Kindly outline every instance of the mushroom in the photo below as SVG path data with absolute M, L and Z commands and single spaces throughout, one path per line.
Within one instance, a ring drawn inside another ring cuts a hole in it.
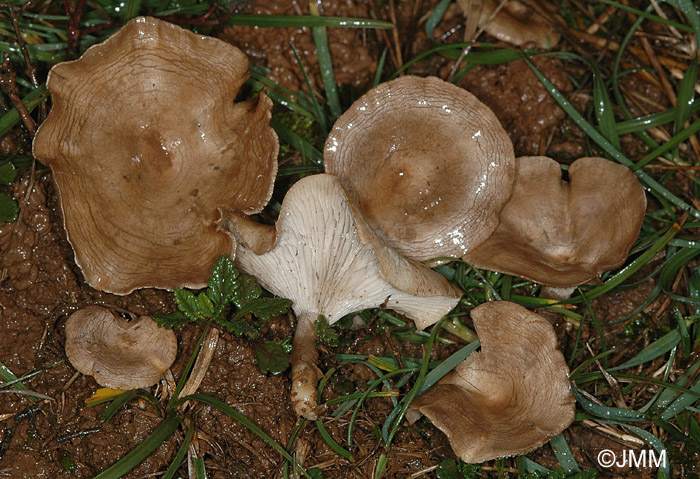
M 337 176 L 368 222 L 390 247 L 409 258 L 423 260 L 443 256 L 460 256 L 486 239 L 498 225 L 498 213 L 510 194 L 514 171 L 514 155 L 511 141 L 491 110 L 465 90 L 435 77 L 405 76 L 381 85 L 362 96 L 337 120 L 325 144 L 324 159 L 326 172 Z
M 271 196 L 277 168 L 278 138 L 269 125 L 272 101 L 262 92 L 257 99 L 234 103 L 235 98 L 248 76 L 248 59 L 238 48 L 217 39 L 201 36 L 155 18 L 141 17 L 132 20 L 106 41 L 87 50 L 79 60 L 58 64 L 50 70 L 47 86 L 53 97 L 53 108 L 37 134 L 32 148 L 37 159 L 51 167 L 59 191 L 66 232 L 87 283 L 98 290 L 125 295 L 138 288 L 151 287 L 170 289 L 177 287 L 205 287 L 211 266 L 221 254 L 235 254 L 235 238 L 218 227 L 221 206 L 248 214 L 260 212 Z
M 559 43 L 561 35 L 553 30 L 546 20 L 539 12 L 523 2 L 512 0 L 505 1 L 497 0 L 458 0 L 459 5 L 467 17 L 472 14 L 478 15 L 477 25 L 481 27 L 490 35 L 502 41 L 518 46 L 531 42 L 536 44 L 539 49 L 551 49 Z M 500 3 L 505 3 L 503 7 L 499 9 Z
M 512 195 L 501 212 L 499 225 L 493 234 L 483 243 L 465 254 L 464 260 L 476 267 L 510 274 L 556 288 L 569 288 L 597 279 L 602 272 L 620 266 L 625 260 L 640 231 L 646 209 L 646 199 L 644 191 L 636 176 L 626 167 L 598 157 L 586 157 L 573 161 L 568 170 L 569 181 L 564 181 L 559 163 L 547 157 L 521 157 L 516 160 L 516 176 Z
M 411 405 L 430 418 L 435 425 L 446 434 L 454 451 L 464 462 L 478 463 L 500 457 L 523 454 L 538 447 L 571 424 L 575 413 L 575 401 L 571 393 L 568 377 L 569 369 L 557 345 L 555 330 L 546 319 L 514 303 L 502 301 L 482 304 L 470 312 L 481 343 L 481 352 L 474 352 L 438 383 L 416 399 Z
M 310 419 L 316 419 L 316 384 L 320 376 L 317 366 L 318 352 L 314 344 L 315 337 L 314 324 L 321 314 L 332 324 L 349 313 L 384 304 L 414 320 L 420 330 L 436 322 L 458 303 L 462 292 L 440 275 L 417 262 L 405 259 L 387 246 L 371 231 L 335 176 L 320 174 L 303 178 L 290 188 L 283 202 L 276 227 L 251 226 L 248 218 L 231 216 L 232 228 L 241 236 L 236 262 L 242 270 L 256 276 L 264 287 L 276 295 L 291 299 L 298 320 L 293 345 L 292 358 L 292 404 L 297 414 Z
M 161 328 L 148 316 L 141 316 L 132 321 L 117 316 L 105 307 L 92 305 L 79 310 L 69 316 L 65 325 L 66 337 L 65 351 L 71 364 L 80 372 L 93 377 L 100 385 L 111 388 L 125 390 L 148 387 L 158 382 L 162 376 L 175 360 L 177 352 L 177 340 L 172 330 Z

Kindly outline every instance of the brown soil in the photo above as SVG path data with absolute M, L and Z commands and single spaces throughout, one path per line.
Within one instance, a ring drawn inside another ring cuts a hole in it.
M 31 390 L 51 398 L 34 401 L 18 393 L 0 394 L 0 478 L 90 478 L 129 452 L 151 432 L 161 419 L 155 408 L 143 401 L 131 401 L 106 423 L 100 418 L 106 406 L 86 407 L 85 402 L 99 387 L 92 378 L 78 375 L 66 359 L 63 348 L 63 324 L 68 313 L 86 304 L 106 304 L 137 314 L 156 314 L 175 310 L 171 292 L 144 289 L 122 297 L 98 292 L 85 284 L 63 230 L 60 207 L 49 170 L 38 170 L 29 199 L 16 223 L 0 228 L 0 280 L 0 361 L 18 375 L 41 372 L 23 383 Z M 517 155 L 548 155 L 563 160 L 583 154 L 581 138 L 523 61 L 498 66 L 475 68 L 461 83 L 494 110 L 513 140 Z M 219 342 L 200 391 L 219 398 L 248 417 L 284 446 L 299 422 L 289 407 L 290 375 L 270 376 L 259 373 L 249 340 L 224 336 Z M 254 434 L 215 408 L 195 403 L 188 414 L 199 433 L 198 452 L 206 458 L 209 478 L 280 478 L 283 462 L 278 454 Z M 388 399 L 371 399 L 360 415 L 354 437 L 353 462 L 342 458 L 331 450 L 310 422 L 304 426 L 294 447 L 306 467 L 321 467 L 325 478 L 370 478 L 383 448 L 375 436 L 374 425 L 381 424 L 391 409 Z M 288 43 L 293 40 L 317 89 L 320 83 L 311 33 L 306 29 L 269 30 L 238 26 L 224 32 L 224 37 L 247 52 L 254 64 L 271 68 L 270 78 L 295 91 L 304 83 Z M 389 454 L 387 478 L 406 478 L 437 465 L 442 457 L 453 455 L 445 437 L 424 419 L 412 426 L 403 424 Z M 329 33 L 338 82 L 364 88 L 373 78 L 382 43 L 372 34 L 358 30 L 331 29 Z M 595 468 L 597 451 L 606 448 L 620 450 L 623 446 L 582 423 L 564 432 L 581 467 Z M 638 289 L 597 298 L 592 305 L 601 323 L 618 319 L 642 301 L 654 285 L 649 280 Z M 176 433 L 126 477 L 143 478 L 165 471 L 176 452 L 183 434 Z M 566 63 L 550 58 L 536 58 L 535 63 L 555 85 L 580 105 L 586 102 L 568 81 Z M 352 351 L 357 353 L 421 355 L 421 348 L 380 335 Z M 362 385 L 375 376 L 363 366 L 342 367 L 328 394 L 333 397 Z M 176 331 L 180 351 L 171 372 L 178 379 L 201 334 L 201 328 L 186 327 Z M 309 13 L 303 1 L 254 1 L 250 12 L 281 14 Z M 323 2 L 325 15 L 369 17 L 369 8 L 365 2 Z M 645 346 L 618 334 L 622 326 L 606 329 L 606 339 L 620 350 L 636 351 Z M 346 445 L 347 416 L 337 419 L 323 417 L 325 426 L 336 440 Z M 273 319 L 265 333 L 270 338 L 289 336 L 292 330 L 290 316 Z M 567 358 L 577 332 L 558 316 L 558 331 L 562 348 Z M 542 447 L 528 456 L 546 467 L 558 467 L 550 448 Z M 31 177 L 27 168 L 13 186 L 15 196 L 21 203 Z M 435 73 L 448 71 L 451 64 L 445 61 L 439 64 L 417 64 L 416 70 Z M 435 34 L 458 42 L 459 25 L 448 26 Z M 419 34 L 410 49 L 418 49 L 427 44 L 426 34 Z M 636 86 L 648 96 L 659 89 L 642 83 Z M 452 349 L 438 346 L 433 357 L 444 358 Z M 324 371 L 335 365 L 332 354 L 324 354 Z M 484 475 L 496 475 L 495 463 L 484 464 Z M 436 3 L 426 1 L 421 13 L 404 21 L 419 18 Z M 625 477 L 630 471 L 612 469 L 610 477 Z M 505 460 L 506 468 L 514 467 L 512 460 Z M 178 476 L 188 477 L 184 466 Z M 433 471 L 419 477 L 436 477 Z

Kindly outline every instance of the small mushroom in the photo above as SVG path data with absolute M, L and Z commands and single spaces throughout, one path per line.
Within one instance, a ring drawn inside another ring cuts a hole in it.
M 132 20 L 106 41 L 87 50 L 79 60 L 57 64 L 49 73 L 47 84 L 53 100 L 53 108 L 34 139 L 33 150 L 37 159 L 51 167 L 60 196 L 65 228 L 79 266 L 92 288 L 123 295 L 140 287 L 168 288 L 205 286 L 211 266 L 221 254 L 234 255 L 236 245 L 232 236 L 218 227 L 220 206 L 250 214 L 260 212 L 271 196 L 277 168 L 278 138 L 269 125 L 272 103 L 263 92 L 257 99 L 234 103 L 235 98 L 248 76 L 248 59 L 239 49 L 216 38 L 201 36 L 155 18 L 141 17 Z
M 531 42 L 536 44 L 539 49 L 551 49 L 559 43 L 561 35 L 553 30 L 545 18 L 538 12 L 523 2 L 512 0 L 508 0 L 500 10 L 496 11 L 502 1 L 498 0 L 458 0 L 459 5 L 467 16 L 474 14 L 478 15 L 477 25 L 483 28 L 490 35 L 502 41 L 518 46 Z
M 321 174 L 304 178 L 291 187 L 283 202 L 276 227 L 252 226 L 249 219 L 238 216 L 231 216 L 232 227 L 241 237 L 236 262 L 242 270 L 255 275 L 263 286 L 274 294 L 291 299 L 298 320 L 292 350 L 292 403 L 297 414 L 312 419 L 316 418 L 316 384 L 318 380 L 318 352 L 315 346 L 314 324 L 321 314 L 332 324 L 349 313 L 383 305 L 402 313 L 415 321 L 418 328 L 422 329 L 436 322 L 458 303 L 461 292 L 440 275 L 417 262 L 407 260 L 386 246 L 368 227 L 335 176 Z
M 465 255 L 464 259 L 476 267 L 510 274 L 556 288 L 567 288 L 595 280 L 605 271 L 620 266 L 625 260 L 640 231 L 646 209 L 646 199 L 644 191 L 636 176 L 626 167 L 598 157 L 580 158 L 571 164 L 568 171 L 569 182 L 564 181 L 559 163 L 547 157 L 521 157 L 516 160 L 516 177 L 512 196 L 501 211 L 499 225 L 491 237 Z
M 337 120 L 325 144 L 324 161 L 326 172 L 337 176 L 368 222 L 389 246 L 409 258 L 423 260 L 443 256 L 460 256 L 486 239 L 498 224 L 498 213 L 510 194 L 514 171 L 514 155 L 511 141 L 491 110 L 465 90 L 435 77 L 405 76 L 381 85 L 362 96 Z
M 132 321 L 116 316 L 107 308 L 92 305 L 79 310 L 69 316 L 65 324 L 66 338 L 65 350 L 71 364 L 80 372 L 93 377 L 102 386 L 125 390 L 148 387 L 158 382 L 162 376 L 175 360 L 177 352 L 177 341 L 173 331 L 161 328 L 148 316 L 142 316 Z
M 514 303 L 502 301 L 482 304 L 470 312 L 481 343 L 481 351 L 473 353 L 438 383 L 415 400 L 411 405 L 430 418 L 435 425 L 446 434 L 454 451 L 465 463 L 480 463 L 495 458 L 523 454 L 538 447 L 570 425 L 574 418 L 575 402 L 570 390 L 567 365 L 556 345 L 556 335 L 552 326 L 542 317 Z

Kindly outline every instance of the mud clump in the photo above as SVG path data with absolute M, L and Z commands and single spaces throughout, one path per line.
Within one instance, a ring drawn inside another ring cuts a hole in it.
M 34 182 L 32 190 L 20 216 L 17 221 L 0 227 L 0 250 L 2 254 L 0 258 L 0 278 L 7 279 L 15 290 L 25 290 L 35 283 L 39 274 L 39 265 L 34 259 L 34 253 L 37 247 L 40 236 L 45 235 L 51 230 L 51 224 L 46 203 L 47 198 L 45 185 L 39 182 Z M 24 180 L 13 185 L 13 195 L 19 204 L 23 203 L 30 180 L 26 176 Z
M 493 110 L 513 141 L 516 156 L 546 155 L 556 157 L 575 157 L 583 154 L 579 138 L 570 138 L 566 131 L 562 128 L 566 114 L 547 91 L 524 61 L 518 60 L 493 67 L 479 66 L 475 68 L 466 76 L 461 85 L 472 93 Z M 556 88 L 565 95 L 573 91 L 573 87 L 569 80 L 560 60 L 546 57 L 533 58 L 533 63 Z

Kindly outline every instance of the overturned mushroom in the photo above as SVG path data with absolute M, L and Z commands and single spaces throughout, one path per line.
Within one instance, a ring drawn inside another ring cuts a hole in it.
M 521 1 L 511 0 L 506 1 L 502 8 L 497 11 L 502 0 L 458 0 L 459 5 L 467 17 L 472 14 L 477 16 L 477 25 L 482 26 L 487 33 L 499 40 L 519 46 L 532 42 L 542 49 L 549 49 L 555 47 L 559 42 L 561 35 L 552 29 L 546 19 L 537 11 L 530 6 Z
M 512 143 L 491 110 L 467 91 L 434 77 L 406 76 L 380 85 L 357 100 L 337 121 L 325 144 L 324 161 L 326 172 L 338 177 L 352 199 L 356 201 L 364 217 L 388 245 L 409 258 L 424 260 L 441 256 L 460 256 L 487 238 L 498 224 L 498 213 L 510 194 L 514 171 Z
M 473 353 L 437 384 L 410 405 L 430 418 L 433 423 L 446 434 L 455 453 L 465 462 L 478 463 L 500 457 L 523 454 L 539 446 L 569 426 L 574 418 L 575 402 L 570 390 L 568 375 L 569 370 L 561 352 L 557 349 L 554 329 L 545 319 L 514 303 L 503 301 L 483 304 L 470 311 L 481 342 L 481 352 Z
M 177 352 L 177 341 L 173 331 L 161 328 L 149 316 L 142 316 L 132 321 L 117 316 L 108 309 L 98 306 L 89 306 L 71 314 L 65 325 L 66 337 L 65 351 L 71 364 L 80 372 L 93 377 L 100 385 L 116 389 L 126 390 L 150 386 L 158 382 L 164 373 L 174 362 Z
M 35 157 L 51 167 L 60 194 L 66 232 L 87 282 L 96 289 L 124 295 L 138 288 L 204 287 L 212 265 L 221 254 L 235 254 L 235 241 L 231 235 L 218 229 L 219 206 L 250 214 L 260 212 L 270 198 L 277 169 L 278 138 L 269 125 L 272 103 L 263 92 L 258 99 L 233 103 L 248 74 L 248 60 L 240 50 L 218 39 L 198 35 L 166 22 L 147 17 L 133 19 L 108 40 L 87 50 L 79 60 L 63 63 L 52 68 L 46 85 L 53 97 L 53 109 L 35 137 L 33 148 Z
M 233 228 L 242 236 L 236 260 L 241 269 L 255 275 L 263 286 L 275 294 L 291 299 L 298 319 L 292 353 L 292 403 L 297 414 L 316 419 L 316 385 L 319 375 L 317 366 L 318 352 L 314 344 L 316 337 L 313 324 L 322 314 L 331 324 L 350 312 L 383 305 L 402 313 L 415 321 L 418 328 L 422 329 L 436 322 L 457 304 L 462 293 L 438 274 L 418 263 L 405 259 L 384 245 L 367 226 L 336 178 L 325 173 L 304 178 L 291 188 L 284 199 L 276 227 L 255 226 L 243 217 L 232 218 Z
M 559 163 L 547 157 L 521 157 L 516 160 L 516 177 L 512 196 L 501 211 L 500 222 L 495 232 L 483 243 L 466 254 L 464 259 L 477 267 L 514 275 L 556 288 L 567 288 L 597 279 L 601 273 L 622 264 L 639 233 L 646 210 L 646 198 L 642 187 L 635 175 L 626 167 L 598 157 L 581 158 L 572 163 L 568 171 L 569 182 L 564 181 Z

